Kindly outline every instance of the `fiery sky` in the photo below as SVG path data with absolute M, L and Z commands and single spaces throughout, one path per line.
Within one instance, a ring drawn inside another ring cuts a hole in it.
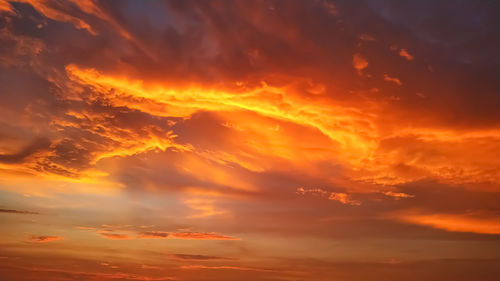
M 324 1 L 186 1 L 0 0 L 0 279 L 4 281 L 77 280 L 280 281 L 434 281 L 496 281 L 500 276 L 500 7 L 497 1 Z

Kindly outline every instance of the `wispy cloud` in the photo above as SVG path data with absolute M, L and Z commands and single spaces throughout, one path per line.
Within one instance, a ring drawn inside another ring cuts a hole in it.
M 361 56 L 360 54 L 356 53 L 352 56 L 352 64 L 353 66 L 356 70 L 359 75 L 362 75 L 363 73 L 362 71 L 366 68 L 368 67 L 368 61 Z
M 156 231 L 146 231 L 148 232 L 143 232 L 138 235 L 139 238 L 144 239 L 168 239 L 170 234 L 168 232 Z
M 386 191 L 382 193 L 384 194 L 384 195 L 396 198 L 396 199 L 405 198 L 412 198 L 416 196 L 410 194 L 399 192 L 390 191 Z
M 407 222 L 427 226 L 452 232 L 465 232 L 483 234 L 500 234 L 500 219 L 496 218 L 489 218 L 491 219 L 458 214 L 420 214 L 404 214 L 397 216 L 397 219 Z
M 61 240 L 64 238 L 60 236 L 32 236 L 29 240 L 30 242 L 39 243 L 44 243 L 56 241 Z
M 176 260 L 203 260 L 201 261 L 208 260 L 237 260 L 236 258 L 224 257 L 207 255 L 203 255 L 183 254 L 172 254 L 168 256 L 171 257 L 169 258 Z
M 399 54 L 402 57 L 406 58 L 408 60 L 414 60 L 414 57 L 408 53 L 409 52 L 405 49 L 400 49 Z
M 130 227 L 110 226 L 106 226 L 101 228 L 78 226 L 77 229 L 95 232 L 105 238 L 113 240 L 121 240 L 144 239 L 173 239 L 196 240 L 241 240 L 239 238 L 214 232 L 171 232 L 151 230 L 149 231 L 142 231 L 140 228 L 136 229 Z
M 345 204 L 357 206 L 361 205 L 361 201 L 351 199 L 351 196 L 345 193 L 339 192 L 330 192 L 320 188 L 305 189 L 301 187 L 296 190 L 296 194 L 302 195 L 309 194 L 313 195 L 328 198 L 326 199 L 331 200 L 339 202 L 343 204 Z
M 4 213 L 21 214 L 32 214 L 36 215 L 40 213 L 37 212 L 29 211 L 22 210 L 8 209 L 0 209 L 0 213 Z
M 392 77 L 386 74 L 384 74 L 384 80 L 390 82 L 392 82 L 398 85 L 398 86 L 402 86 L 402 82 L 397 78 L 396 77 Z
M 132 239 L 134 238 L 126 234 L 112 233 L 104 232 L 100 232 L 99 234 L 104 237 L 108 239 L 115 240 L 127 240 Z
M 205 269 L 214 270 L 228 270 L 249 271 L 270 272 L 277 272 L 277 270 L 261 268 L 244 267 L 238 266 L 226 266 L 222 265 L 218 266 L 196 265 L 185 265 L 180 267 L 181 269 L 188 270 L 201 270 Z
M 240 238 L 232 237 L 233 236 L 224 235 L 213 232 L 206 233 L 200 232 L 175 232 L 170 234 L 172 237 L 178 239 L 184 239 L 205 240 L 241 240 Z

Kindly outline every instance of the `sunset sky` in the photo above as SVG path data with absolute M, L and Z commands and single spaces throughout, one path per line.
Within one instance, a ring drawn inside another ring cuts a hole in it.
M 158 281 L 499 281 L 500 271 L 500 1 L 412 1 L 364 0 L 186 1 L 0 0 L 0 281 L 124 280 Z

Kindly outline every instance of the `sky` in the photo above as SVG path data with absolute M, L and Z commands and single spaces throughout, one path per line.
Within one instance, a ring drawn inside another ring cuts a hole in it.
M 498 1 L 406 1 L 386 0 L 194 1 L 0 0 L 0 280 L 5 281 L 83 280 L 196 281 L 368 281 L 498 281 L 500 275 L 500 5 Z

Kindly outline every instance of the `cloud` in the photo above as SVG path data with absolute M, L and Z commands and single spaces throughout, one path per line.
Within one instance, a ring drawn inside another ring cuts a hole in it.
M 195 198 L 187 200 L 185 202 L 190 208 L 199 212 L 198 214 L 191 215 L 190 218 L 201 218 L 211 216 L 221 215 L 227 213 L 227 211 L 219 210 L 214 206 L 214 200 Z
M 146 265 L 145 264 L 141 265 L 141 268 L 146 269 L 150 269 L 157 270 L 162 269 L 162 267 L 150 265 Z
M 361 41 L 370 42 L 376 41 L 375 37 L 372 36 L 368 34 L 362 34 L 358 37 Z
M 44 16 L 53 20 L 63 22 L 67 22 L 73 25 L 78 29 L 83 29 L 94 35 L 98 35 L 97 34 L 88 23 L 81 19 L 75 16 L 71 15 L 71 11 L 70 6 L 74 3 L 72 3 L 67 6 L 63 5 L 57 5 L 53 3 L 43 1 L 23 0 L 33 6 L 36 10 Z
M 301 195 L 310 194 L 319 196 L 327 198 L 329 200 L 337 201 L 343 204 L 345 204 L 357 206 L 361 205 L 361 202 L 356 200 L 352 200 L 350 195 L 340 192 L 329 192 L 320 188 L 310 189 L 306 189 L 301 187 L 296 190 L 296 193 Z
M 77 229 L 87 231 L 92 231 L 107 239 L 116 240 L 150 239 L 173 239 L 196 240 L 241 240 L 238 238 L 213 232 L 170 232 L 153 230 L 143 231 L 141 227 L 126 226 L 126 227 L 108 225 L 104 225 L 100 228 L 78 226 Z
M 5 213 L 22 214 L 33 214 L 38 215 L 39 213 L 37 212 L 21 210 L 7 209 L 0 209 L 0 213 Z
M 452 232 L 467 232 L 483 234 L 500 234 L 500 219 L 496 218 L 489 219 L 483 218 L 476 218 L 472 216 L 465 215 L 435 214 L 410 214 L 408 215 L 403 215 L 397 218 L 403 221 L 417 224 L 430 226 L 436 228 Z
M 344 193 L 338 193 L 332 192 L 328 197 L 329 200 L 332 200 L 340 202 L 344 204 L 355 205 L 361 205 L 361 202 L 354 200 L 350 199 L 350 197 L 348 194 Z
M 407 2 L 395 5 L 385 1 L 367 1 L 362 3 L 318 1 L 208 2 L 146 2 L 50 1 L 0 1 L 0 113 L 0 187 L 2 191 L 26 195 L 44 193 L 44 197 L 19 197 L 35 206 L 71 205 L 62 219 L 44 218 L 43 225 L 65 224 L 65 219 L 74 219 L 74 225 L 99 225 L 82 229 L 101 237 L 95 243 L 124 239 L 128 243 L 119 243 L 124 255 L 143 257 L 142 253 L 129 253 L 136 243 L 156 245 L 167 241 L 153 239 L 185 239 L 174 252 L 191 252 L 190 243 L 200 244 L 199 255 L 183 255 L 179 259 L 219 263 L 213 244 L 227 244 L 231 255 L 241 259 L 228 267 L 261 268 L 262 263 L 248 263 L 272 252 L 272 267 L 295 253 L 311 257 L 310 276 L 295 279 L 317 279 L 323 276 L 343 277 L 330 274 L 328 259 L 342 259 L 345 252 L 361 261 L 370 247 L 386 261 L 394 253 L 399 268 L 416 268 L 405 263 L 405 252 L 416 258 L 470 254 L 470 241 L 494 241 L 499 235 L 489 224 L 497 223 L 498 187 L 500 182 L 499 141 L 497 42 L 491 39 L 499 19 L 490 4 L 466 2 L 451 7 L 426 1 Z M 347 250 L 315 252 L 317 240 L 326 250 L 332 242 L 345 246 L 354 238 L 357 244 Z M 120 265 L 124 273 L 115 278 L 147 279 L 127 271 L 140 270 L 140 266 Z M 109 191 L 102 204 L 85 202 L 84 197 Z M 95 249 L 84 243 L 81 255 L 96 257 L 104 252 L 87 254 Z M 453 254 L 437 246 L 444 241 L 453 243 Z M 474 255 L 489 256 L 489 247 L 475 249 Z M 123 225 L 101 226 L 98 220 L 117 221 Z M 372 266 L 378 272 L 395 272 L 383 265 Z M 379 246 L 365 242 L 378 239 L 391 245 Z M 441 264 L 428 271 L 441 272 L 450 266 Z M 30 213 L 5 208 L 0 213 Z M 218 280 L 235 276 L 213 276 L 207 277 Z M 403 274 L 402 281 L 416 276 Z M 69 251 L 77 247 L 69 241 Z M 113 278 L 105 274 L 93 278 Z M 298 267 L 308 263 L 296 260 Z M 8 216 L 15 220 L 28 217 Z
M 398 78 L 392 77 L 386 74 L 384 74 L 384 80 L 390 82 L 392 82 L 398 85 L 398 86 L 402 86 L 402 83 Z
M 56 241 L 61 240 L 64 238 L 60 236 L 32 236 L 29 240 L 30 242 L 39 243 L 44 243 Z
M 168 276 L 160 276 L 154 277 L 143 275 L 128 273 L 120 272 L 112 273 L 104 272 L 100 272 L 92 270 L 82 271 L 74 269 L 52 267 L 16 266 L 8 266 L 16 271 L 36 273 L 38 279 L 42 277 L 50 280 L 51 279 L 58 278 L 62 275 L 63 276 L 71 276 L 75 278 L 81 278 L 85 279 L 89 278 L 106 279 L 138 280 L 139 281 L 174 281 L 179 279 L 174 277 Z M 27 279 L 30 280 L 38 280 L 36 279 Z M 80 262 L 80 260 L 74 260 Z
M 382 193 L 384 194 L 384 195 L 396 198 L 396 199 L 407 198 L 411 198 L 416 196 L 413 195 L 400 192 L 386 191 Z
M 12 12 L 12 8 L 8 1 L 4 0 L 0 0 L 0 12 Z
M 249 271 L 270 272 L 274 272 L 276 271 L 272 269 L 256 268 L 247 267 L 233 266 L 223 266 L 225 265 L 217 266 L 196 265 L 185 265 L 180 267 L 181 269 L 186 270 L 201 270 L 205 269 L 214 270 L 228 270 Z
M 400 49 L 399 54 L 400 56 L 405 58 L 406 59 L 410 61 L 415 59 L 414 58 L 414 57 L 408 53 L 409 52 L 405 49 Z
M 362 70 L 363 70 L 368 67 L 368 62 L 359 54 L 357 53 L 352 56 L 352 64 L 355 69 L 356 69 L 358 74 L 361 75 L 362 75 Z
M 169 233 L 165 232 L 157 231 L 150 231 L 146 232 L 140 233 L 138 237 L 142 239 L 166 239 L 169 237 Z
M 104 232 L 100 232 L 99 234 L 104 237 L 108 239 L 115 240 L 129 240 L 134 238 L 126 234 L 110 233 Z
M 240 238 L 219 234 L 212 232 L 207 233 L 199 232 L 173 232 L 175 233 L 171 233 L 172 238 L 178 239 L 199 240 L 240 240 Z
M 235 260 L 235 258 L 222 257 L 218 256 L 204 255 L 181 254 L 172 254 L 170 255 L 169 255 L 171 259 L 178 260 L 189 260 L 187 261 L 194 260 L 208 261 L 211 260 Z
M 13 164 L 22 162 L 28 157 L 41 150 L 47 149 L 50 145 L 50 141 L 44 138 L 40 138 L 35 140 L 30 144 L 21 149 L 19 152 L 11 154 L 0 154 L 0 163 Z

